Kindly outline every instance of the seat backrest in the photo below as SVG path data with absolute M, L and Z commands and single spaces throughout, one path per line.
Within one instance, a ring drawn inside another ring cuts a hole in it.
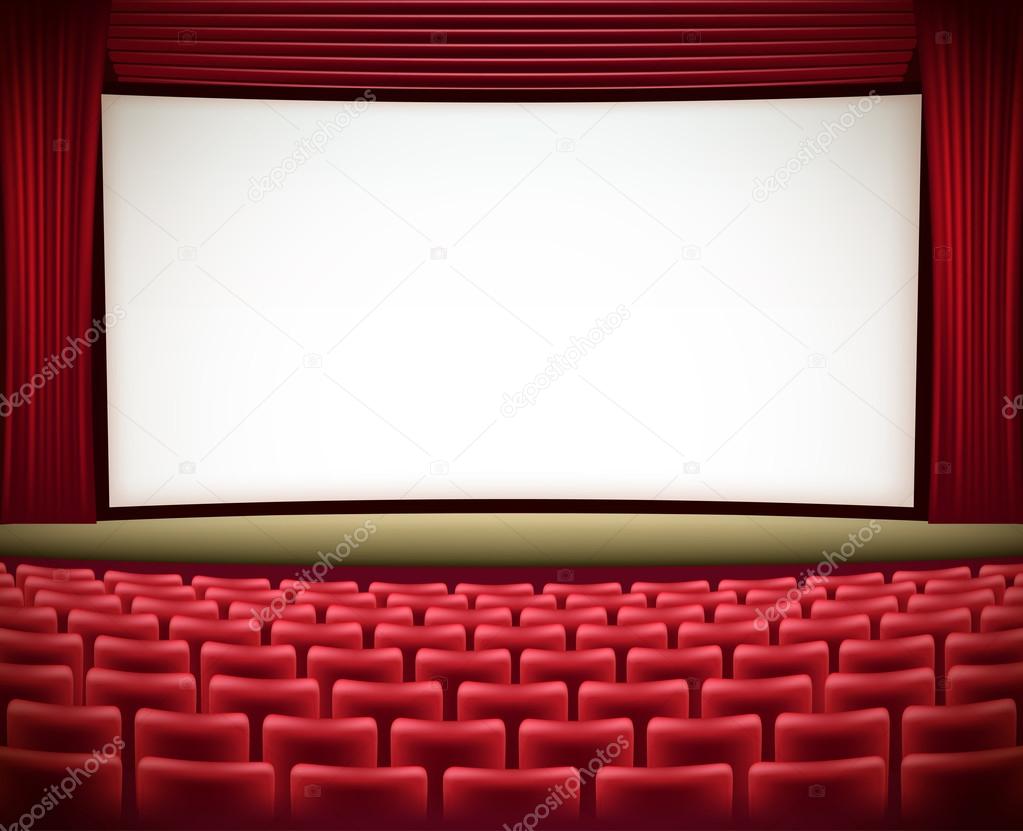
M 7 707 L 7 746 L 31 750 L 72 753 L 88 753 L 121 739 L 121 713 L 115 706 L 75 706 L 17 699 L 10 702 Z
M 903 754 L 959 752 L 994 749 L 1014 746 L 1016 741 L 1017 720 L 1016 705 L 1012 699 L 996 699 L 965 704 L 934 706 L 913 705 L 905 709 L 903 716 Z
M 142 707 L 135 715 L 135 763 L 148 756 L 153 756 L 197 761 L 224 762 L 249 762 L 249 721 L 243 713 L 230 713 L 204 714 L 176 712 Z
M 496 828 L 506 825 L 511 829 L 521 822 L 535 828 L 540 820 L 538 806 L 550 808 L 542 827 L 571 825 L 578 820 L 580 812 L 580 773 L 575 768 L 563 766 L 522 770 L 501 770 L 461 767 L 449 767 L 443 778 L 443 815 L 446 823 L 478 827 L 482 824 Z M 554 793 L 553 805 L 548 801 Z
M 620 827 L 635 828 L 653 827 L 660 828 L 678 827 L 680 817 L 684 817 L 686 825 L 701 827 L 719 827 L 732 821 L 732 770 L 726 763 L 680 767 L 645 768 L 603 767 L 596 774 L 596 821 Z

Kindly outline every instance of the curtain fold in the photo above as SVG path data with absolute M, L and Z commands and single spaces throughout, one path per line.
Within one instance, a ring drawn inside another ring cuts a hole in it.
M 1023 228 L 1023 5 L 1016 0 L 924 0 L 917 5 L 918 43 L 929 168 L 933 247 L 933 361 L 931 466 L 929 519 L 933 522 L 1023 522 L 1023 406 L 1023 361 L 1021 259 Z
M 69 0 L 8 0 L 0 5 L 0 207 L 3 219 L 3 356 L 0 406 L 2 469 L 0 480 L 0 522 L 95 522 L 92 393 L 93 331 L 99 328 L 92 318 L 94 208 L 105 41 L 109 12 L 106 3 Z

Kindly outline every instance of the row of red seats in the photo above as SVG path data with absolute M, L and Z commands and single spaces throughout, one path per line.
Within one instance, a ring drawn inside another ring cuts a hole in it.
M 546 802 L 529 783 L 564 784 L 571 775 L 552 779 L 552 770 L 573 769 L 587 774 L 570 789 L 573 805 L 560 818 L 591 817 L 640 825 L 725 823 L 745 817 L 768 824 L 861 826 L 882 821 L 887 809 L 886 712 L 872 709 L 828 716 L 787 714 L 778 720 L 779 761 L 759 761 L 760 720 L 752 714 L 695 721 L 661 716 L 650 721 L 648 751 L 655 767 L 633 768 L 635 735 L 628 719 L 605 719 L 578 723 L 525 719 L 519 730 L 521 769 L 504 770 L 505 726 L 498 718 L 451 723 L 400 718 L 391 725 L 391 768 L 376 768 L 377 726 L 371 718 L 352 717 L 331 721 L 271 715 L 264 724 L 264 762 L 246 762 L 247 724 L 240 714 L 190 715 L 143 709 L 136 718 L 137 808 L 144 824 L 193 825 L 196 801 L 204 806 L 206 821 L 267 824 L 272 818 L 345 824 L 345 819 L 417 822 L 428 818 L 515 823 Z M 943 733 L 927 723 L 936 713 L 923 707 L 913 715 L 921 750 L 905 757 L 900 770 L 901 811 L 904 819 L 937 821 L 1018 820 L 1022 804 L 1023 748 L 1009 746 L 961 751 L 936 750 L 927 740 Z M 17 702 L 17 747 L 0 749 L 0 809 L 10 813 L 32 807 L 25 802 L 74 767 L 86 768 L 91 750 L 114 740 L 119 713 L 113 708 L 79 708 L 78 729 L 58 740 L 77 749 L 52 751 L 54 720 L 63 717 L 52 706 Z M 113 753 L 99 764 L 74 804 L 79 825 L 98 819 L 117 821 L 121 802 L 121 761 Z M 987 728 L 1015 720 L 1010 702 L 970 708 L 964 723 L 946 725 L 944 736 Z M 844 758 L 834 757 L 834 741 L 843 741 Z M 459 807 L 466 799 L 475 807 L 467 813 Z

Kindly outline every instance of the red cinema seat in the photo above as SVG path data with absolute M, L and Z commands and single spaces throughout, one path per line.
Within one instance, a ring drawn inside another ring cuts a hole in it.
M 678 630 L 678 647 L 683 648 L 710 645 L 718 645 L 722 651 L 724 677 L 731 678 L 733 673 L 733 655 L 736 647 L 743 644 L 768 646 L 769 642 L 769 631 L 756 620 L 743 620 L 727 623 L 683 623 Z
M 103 575 L 103 582 L 107 592 L 112 593 L 119 583 L 144 584 L 154 586 L 179 586 L 183 584 L 182 575 L 175 573 L 153 573 L 131 572 L 116 570 L 106 570 Z
M 565 599 L 565 610 L 575 610 L 587 608 L 600 608 L 606 612 L 609 623 L 617 623 L 620 610 L 628 608 L 647 608 L 646 596 L 639 593 L 608 595 L 597 595 L 585 593 L 571 593 Z
M 512 626 L 512 615 L 510 610 L 506 608 L 474 609 L 454 609 L 435 607 L 431 607 L 426 610 L 424 617 L 424 625 L 429 626 L 457 624 L 465 627 L 468 649 L 474 649 L 474 637 L 476 628 L 481 625 L 506 626 Z
M 911 705 L 933 705 L 935 701 L 935 675 L 929 668 L 912 669 L 875 673 L 834 673 L 829 676 L 825 684 L 826 710 L 831 713 L 880 707 L 889 713 L 891 746 L 889 757 L 893 771 L 897 769 L 902 756 L 901 746 L 902 718 L 904 710 Z
M 267 589 L 255 591 L 251 590 L 246 591 L 215 586 L 211 586 L 205 590 L 203 599 L 212 601 L 217 604 L 220 617 L 226 618 L 232 602 L 243 602 L 262 606 L 266 611 L 264 616 L 268 619 L 272 620 L 280 616 L 289 605 L 285 594 L 279 590 Z M 189 587 L 194 593 L 194 588 Z
M 618 595 L 623 594 L 621 584 L 616 582 L 586 583 L 588 584 L 564 583 L 547 583 L 543 588 L 542 593 L 556 597 L 558 608 L 565 608 L 566 600 L 570 594 L 584 594 L 596 597 Z
M 754 590 L 773 592 L 778 596 L 783 596 L 791 589 L 797 589 L 797 582 L 794 576 L 772 578 L 750 579 L 736 579 L 728 578 L 720 580 L 717 586 L 717 591 L 735 591 L 740 604 L 745 603 L 747 592 Z
M 594 805 L 592 779 L 600 768 L 607 765 L 633 766 L 635 735 L 632 723 L 628 718 L 613 718 L 581 722 L 575 721 L 551 721 L 528 719 L 521 724 L 519 732 L 519 767 L 527 768 L 574 767 L 582 773 L 581 808 L 583 815 L 592 816 Z
M 114 826 L 120 821 L 122 801 L 122 764 L 116 753 L 106 754 L 59 752 L 0 747 L 0 816 L 12 821 L 12 830 L 40 826 L 36 824 L 33 812 L 38 807 L 49 807 L 42 800 L 48 794 L 52 808 L 43 812 L 41 826 L 48 828 L 101 828 Z M 29 821 L 24 823 L 18 819 L 26 815 Z
M 1004 606 L 1015 607 L 1023 606 L 1023 583 L 1018 576 L 1016 581 L 1020 581 L 1017 585 L 1007 589 L 1003 603 Z
M 206 620 L 218 620 L 219 616 L 218 608 L 215 602 L 206 600 L 178 601 L 147 597 L 135 597 L 132 603 L 131 610 L 132 614 L 154 614 L 159 621 L 160 635 L 161 640 L 175 637 L 168 634 L 172 618 L 181 616 Z M 258 635 L 259 631 L 253 630 Z
M 564 682 L 568 691 L 568 719 L 578 719 L 578 693 L 581 685 L 586 681 L 615 682 L 615 652 L 609 648 L 592 649 L 581 649 L 570 652 L 528 649 L 523 652 L 521 659 L 521 683 L 530 684 L 557 681 Z
M 919 592 L 923 592 L 928 581 L 936 579 L 946 580 L 951 579 L 969 579 L 972 575 L 968 566 L 959 566 L 940 569 L 902 570 L 894 572 L 891 579 L 891 584 L 906 581 L 914 583 Z
M 186 641 L 147 641 L 101 635 L 96 638 L 94 646 L 94 666 L 102 668 L 135 672 L 163 672 L 182 673 L 189 672 L 189 649 Z
M 890 749 L 890 720 L 887 710 L 879 707 L 835 713 L 784 713 L 778 716 L 775 727 L 775 757 L 777 762 L 809 762 L 875 756 L 882 758 L 887 768 Z
M 365 609 L 333 605 L 328 608 L 325 618 L 327 624 L 354 622 L 359 624 L 363 633 L 363 647 L 368 649 L 373 647 L 376 627 L 382 624 L 413 626 L 413 611 L 407 607 L 393 608 Z
M 45 589 L 38 592 L 35 599 L 37 606 L 53 608 L 57 615 L 59 631 L 66 631 L 68 615 L 72 610 L 85 610 L 99 613 L 116 614 L 121 612 L 120 602 L 115 596 L 103 594 L 78 594 L 58 592 Z
M 7 746 L 40 751 L 90 754 L 109 744 L 118 750 L 121 733 L 121 713 L 113 706 L 78 706 L 55 704 L 25 700 L 13 700 L 7 707 Z
M 310 590 L 301 593 L 296 597 L 295 606 L 313 608 L 317 622 L 333 622 L 328 619 L 328 614 L 333 607 L 339 607 L 369 610 L 376 610 L 378 598 L 374 595 L 369 593 L 327 593 Z
M 25 605 L 35 605 L 40 606 L 48 604 L 36 602 L 36 597 L 40 591 L 51 591 L 69 595 L 79 595 L 90 596 L 103 595 L 107 592 L 101 580 L 55 580 L 47 577 L 37 576 L 30 576 L 23 582 L 22 588 Z
M 630 649 L 637 647 L 656 649 L 667 648 L 667 629 L 663 623 L 645 623 L 629 625 L 605 626 L 594 624 L 584 624 L 577 629 L 576 644 L 577 650 L 586 650 L 610 647 L 615 652 L 616 677 L 618 681 L 625 681 L 626 675 L 627 656 Z
M 287 605 L 278 613 L 263 604 L 246 601 L 234 601 L 228 606 L 227 620 L 244 620 L 251 628 L 260 630 L 260 641 L 265 644 L 270 644 L 270 631 L 273 624 L 280 620 L 304 624 L 317 624 L 316 610 L 312 606 L 304 605 Z
M 675 649 L 678 645 L 678 631 L 681 624 L 689 622 L 702 623 L 704 619 L 704 611 L 699 605 L 686 606 L 651 608 L 625 607 L 618 611 L 617 624 L 625 626 L 652 623 L 663 623 L 666 627 L 668 638 L 668 648 Z M 729 608 L 740 608 L 731 606 L 717 606 L 718 610 Z M 600 621 L 586 621 L 596 623 Z
M 829 669 L 833 672 L 838 669 L 840 643 L 848 639 L 869 639 L 871 632 L 870 618 L 864 614 L 857 615 L 820 619 L 796 619 L 792 618 L 783 620 L 779 628 L 779 644 L 784 645 L 814 641 L 823 641 L 828 644 L 829 654 Z
M 1023 606 L 989 606 L 981 611 L 978 631 L 986 633 L 1010 630 L 1023 628 Z
M 517 823 L 528 823 L 535 828 L 540 824 L 540 806 L 544 806 L 545 817 L 541 827 L 560 828 L 573 825 L 578 821 L 580 810 L 579 789 L 580 773 L 573 767 L 558 767 L 523 770 L 499 770 L 480 768 L 452 767 L 445 772 L 443 779 L 443 811 L 445 824 L 460 827 L 517 828 Z
M 953 633 L 948 636 L 945 643 L 946 659 L 946 667 L 950 669 L 958 664 L 993 664 L 1023 662 L 1023 629 L 1013 629 L 999 632 Z
M 566 635 L 566 648 L 573 651 L 576 647 L 576 634 L 580 625 L 587 624 L 607 625 L 608 621 L 607 609 L 597 606 L 586 606 L 579 608 L 553 609 L 527 608 L 521 612 L 519 625 L 523 627 L 552 625 L 559 624 L 564 627 Z
M 981 565 L 978 573 L 980 577 L 986 577 L 994 575 L 1000 575 L 1004 577 L 1007 584 L 1011 584 L 1014 579 L 1023 573 L 1023 563 L 1019 562 L 1005 563 L 995 562 Z
M 459 624 L 447 624 L 428 627 L 413 627 L 391 624 L 381 624 L 375 629 L 374 648 L 398 647 L 403 653 L 404 680 L 412 682 L 415 678 L 415 662 L 418 651 L 423 648 L 440 649 L 455 651 L 466 651 L 466 635 L 464 627 Z
M 382 766 L 388 766 L 390 762 L 391 726 L 396 718 L 426 719 L 440 721 L 443 716 L 443 697 L 440 683 L 435 681 L 388 683 L 340 680 L 334 683 L 332 694 L 332 718 L 372 717 L 377 724 L 378 738 L 378 763 Z
M 923 753 L 906 756 L 902 766 L 902 819 L 907 826 L 923 828 L 1018 828 L 1023 809 L 1023 747 L 956 753 Z
M 209 712 L 209 693 L 212 679 L 219 675 L 255 679 L 295 679 L 297 661 L 294 647 L 290 645 L 257 646 L 208 642 L 201 647 L 201 664 L 200 683 L 202 711 Z M 226 712 L 222 708 L 214 712 Z
M 416 828 L 425 823 L 427 815 L 427 773 L 422 767 L 363 768 L 300 764 L 293 767 L 290 781 L 292 822 L 304 826 L 335 828 L 374 828 L 381 827 Z
M 767 618 L 770 624 L 774 624 L 786 617 L 809 617 L 813 602 L 830 598 L 824 586 L 809 587 L 802 585 L 779 596 L 777 592 L 754 589 L 748 591 L 745 600 L 745 606 L 759 608 L 763 616 Z
M 403 680 L 403 660 L 401 650 L 395 647 L 378 649 L 342 649 L 331 647 L 312 646 L 307 654 L 307 677 L 315 679 L 320 689 L 321 717 L 329 718 L 331 714 L 332 690 L 336 681 L 345 680 L 398 684 Z
M 119 599 L 123 612 L 130 612 L 134 597 L 145 597 L 158 598 L 175 601 L 192 601 L 197 600 L 194 587 L 182 585 L 172 586 L 164 586 L 145 583 L 141 584 L 122 582 L 116 585 L 111 594 Z
M 263 724 L 263 760 L 271 764 L 275 770 L 276 811 L 279 819 L 287 820 L 290 808 L 290 783 L 292 769 L 299 764 L 307 764 L 349 767 L 376 767 L 378 742 L 376 722 L 368 717 L 333 719 L 305 718 L 282 715 L 268 715 Z
M 1018 742 L 1023 745 L 1023 662 L 1007 664 L 973 665 L 959 665 L 949 670 L 947 704 L 962 704 L 995 700 L 1005 698 L 1013 700 L 1017 708 L 1018 730 Z
M 516 597 L 526 597 L 534 595 L 534 588 L 532 584 L 523 582 L 517 583 L 486 584 L 463 582 L 455 586 L 454 593 L 466 596 L 469 600 L 470 608 L 476 608 L 476 600 L 482 595 Z
M 320 714 L 319 688 L 315 680 L 308 678 L 253 678 L 224 675 L 214 675 L 209 683 L 208 698 L 208 708 L 210 713 L 243 713 L 249 718 L 250 760 L 262 759 L 262 731 L 264 719 L 271 714 L 288 715 L 316 719 Z
M 781 619 L 788 617 L 802 618 L 802 608 L 797 604 L 785 606 L 774 606 L 727 604 L 721 604 L 714 609 L 714 623 L 735 623 L 741 621 L 751 622 L 759 629 L 766 631 L 771 643 L 777 643 Z
M 747 714 L 714 718 L 686 719 L 653 718 L 648 725 L 647 754 L 647 767 L 652 768 L 725 763 L 733 771 L 733 813 L 738 821 L 747 814 L 747 781 L 749 768 L 761 759 L 762 737 L 761 721 L 757 715 Z
M 891 596 L 865 598 L 854 600 L 821 600 L 814 603 L 810 610 L 810 619 L 832 619 L 864 614 L 869 618 L 871 627 L 870 637 L 875 639 L 879 637 L 880 621 L 884 614 L 899 611 L 898 598 Z
M 307 674 L 307 653 L 312 646 L 324 646 L 342 649 L 361 649 L 363 645 L 362 627 L 353 622 L 328 624 L 302 623 L 286 620 L 277 620 L 271 626 L 270 645 L 290 645 L 295 649 L 296 659 L 296 675 L 304 678 Z
M 475 609 L 507 608 L 512 613 L 513 625 L 518 625 L 521 612 L 527 608 L 536 608 L 553 609 L 557 608 L 557 598 L 553 595 L 520 595 L 482 594 L 477 597 L 474 605 Z
M 884 761 L 878 757 L 861 757 L 826 761 L 802 762 L 763 762 L 752 765 L 749 775 L 750 821 L 758 826 L 791 828 L 797 827 L 818 829 L 840 827 L 857 829 L 879 825 L 885 816 L 887 801 L 887 775 Z
M 20 563 L 16 569 L 16 586 L 22 588 L 28 578 L 33 576 L 42 577 L 53 580 L 63 581 L 94 580 L 95 576 L 94 570 L 87 568 L 67 568 L 42 566 L 29 563 Z
M 824 588 L 829 599 L 834 599 L 839 588 L 853 585 L 860 586 L 881 585 L 886 581 L 882 572 L 868 572 L 853 574 L 832 574 L 826 577 L 819 576 L 812 580 L 815 587 Z M 892 582 L 896 582 L 893 578 Z
M 259 591 L 271 589 L 270 581 L 266 578 L 255 577 L 249 578 L 232 578 L 202 575 L 196 575 L 191 579 L 190 584 L 194 588 L 199 599 L 204 599 L 206 589 L 213 587 L 227 588 L 242 591 Z
M 899 611 L 905 611 L 910 597 L 917 593 L 917 586 L 908 580 L 900 583 L 888 583 L 877 585 L 850 585 L 840 586 L 835 593 L 835 598 L 842 601 L 847 600 L 860 600 L 891 596 L 896 598 L 899 606 Z
M 282 579 L 279 583 L 279 589 L 290 597 L 296 596 L 306 591 L 312 590 L 322 593 L 329 593 L 339 595 L 345 595 L 359 593 L 359 587 L 357 581 L 336 581 L 326 580 L 317 582 L 297 579 Z
M 907 608 L 909 613 L 926 613 L 963 608 L 969 609 L 971 615 L 971 624 L 974 631 L 980 631 L 981 614 L 983 609 L 995 603 L 994 593 L 989 589 L 983 589 L 964 593 L 950 594 L 917 594 L 910 598 Z
M 702 711 L 703 718 L 745 714 L 754 714 L 760 717 L 763 729 L 763 759 L 773 760 L 774 746 L 774 724 L 778 715 L 785 712 L 800 713 L 811 713 L 813 706 L 812 681 L 806 674 L 757 679 L 710 679 L 705 682 L 703 690 Z
M 907 756 L 914 753 L 944 753 L 994 749 L 1014 746 L 1016 742 L 1017 718 L 1015 703 L 1008 698 L 966 704 L 933 706 L 909 706 L 903 714 L 903 755 Z
M 512 665 L 512 681 L 518 684 L 520 677 L 520 660 L 525 649 L 541 649 L 564 652 L 566 648 L 567 638 L 564 626 L 560 624 L 553 624 L 518 627 L 493 626 L 484 624 L 477 628 L 474 640 L 476 650 L 507 649 L 511 657 Z
M 511 683 L 511 658 L 507 649 L 500 649 L 465 652 L 424 648 L 417 653 L 415 664 L 415 681 L 434 680 L 441 684 L 444 700 L 444 719 L 452 721 L 457 719 L 457 696 L 460 685 L 467 681 L 501 684 Z
M 236 620 L 202 619 L 184 616 L 174 616 L 169 622 L 169 638 L 177 640 L 182 640 L 189 644 L 190 662 L 190 671 L 198 678 L 201 673 L 201 652 L 203 644 L 210 642 L 256 646 L 260 644 L 260 632 L 250 625 L 250 621 Z
M 82 685 L 84 660 L 82 639 L 78 634 L 60 633 L 55 634 L 28 632 L 13 630 L 0 630 L 0 663 L 35 665 L 64 665 L 71 669 L 74 681 L 73 696 L 73 703 L 82 703 Z
M 26 606 L 24 595 L 22 589 L 15 587 L 4 587 L 0 589 L 0 608 L 21 608 Z
M 135 756 L 134 734 L 136 713 L 139 709 L 148 708 L 184 713 L 194 713 L 196 708 L 196 687 L 194 678 L 191 674 L 179 673 L 140 673 L 94 668 L 87 673 L 85 683 L 85 703 L 89 705 L 114 706 L 121 711 L 123 738 L 125 742 L 123 754 L 129 765 Z
M 626 681 L 630 683 L 677 679 L 685 681 L 689 692 L 690 717 L 699 718 L 701 710 L 700 704 L 702 685 L 707 678 L 721 678 L 723 661 L 720 646 L 711 645 L 679 649 L 651 649 L 639 647 L 630 650 L 627 658 Z
M 768 678 L 795 675 L 806 675 L 812 680 L 813 712 L 824 712 L 824 685 L 829 669 L 829 653 L 827 644 L 822 641 L 810 641 L 782 646 L 740 645 L 735 648 L 733 671 L 734 679 Z
M 689 713 L 688 688 L 686 682 L 679 680 L 665 680 L 639 683 L 628 683 L 622 684 L 603 681 L 586 681 L 580 686 L 578 696 L 578 719 L 582 721 L 628 717 L 633 724 L 635 736 L 634 760 L 636 765 L 645 766 L 647 757 L 646 748 L 647 727 L 650 720 L 655 717 L 687 718 Z
M 0 746 L 6 741 L 7 710 L 11 701 L 19 699 L 62 705 L 73 705 L 74 681 L 71 669 L 64 665 L 28 665 L 0 663 Z
M 505 726 L 506 744 L 506 768 L 518 768 L 518 741 L 520 724 L 526 719 L 565 720 L 568 716 L 568 692 L 564 682 L 552 682 L 512 684 L 496 684 L 467 681 L 460 686 L 457 698 L 458 702 L 457 718 L 462 721 L 476 719 L 500 719 Z
M 453 610 L 469 610 L 468 599 L 465 595 L 430 595 L 391 593 L 386 598 L 386 607 L 407 607 L 412 609 L 414 624 L 421 627 L 424 623 L 427 610 L 431 608 Z
M 923 612 L 889 613 L 882 618 L 880 630 L 881 639 L 886 640 L 924 634 L 932 635 L 935 647 L 935 675 L 940 678 L 945 675 L 944 655 L 946 637 L 953 632 L 971 632 L 971 615 L 968 609 L 952 609 L 943 611 Z
M 16 586 L 13 575 L 0 571 L 0 588 L 16 588 Z
M 738 597 L 735 591 L 716 591 L 714 592 L 688 592 L 684 593 L 666 592 L 658 594 L 655 603 L 655 608 L 665 608 L 697 605 L 703 608 L 706 622 L 713 621 L 716 607 L 722 604 L 737 604 Z
M 135 763 L 149 756 L 208 762 L 245 762 L 249 760 L 250 739 L 248 718 L 242 713 L 201 714 L 142 708 L 135 714 Z
M 962 594 L 979 590 L 989 589 L 994 593 L 995 603 L 999 604 L 1003 602 L 1006 589 L 1006 578 L 1002 575 L 990 575 L 973 578 L 959 579 L 932 579 L 927 582 L 924 590 L 926 594 Z
M 29 632 L 52 633 L 57 633 L 57 615 L 54 609 L 46 607 L 7 607 L 0 604 L 0 628 Z
M 697 594 L 710 592 L 710 583 L 706 580 L 690 580 L 688 581 L 662 582 L 640 581 L 634 582 L 629 589 L 630 593 L 637 593 L 644 594 L 647 598 L 648 606 L 652 607 L 656 605 L 656 597 L 662 593 L 697 593 Z
M 443 778 L 446 770 L 452 767 L 486 768 L 503 769 L 505 761 L 505 730 L 503 722 L 499 719 L 447 722 L 400 718 L 393 722 L 391 732 L 391 765 L 396 766 L 418 766 L 426 770 L 428 779 L 428 814 L 439 818 L 442 813 Z
M 377 599 L 377 605 L 383 607 L 387 605 L 386 600 L 389 595 L 395 593 L 410 595 L 420 595 L 443 596 L 449 594 L 447 585 L 442 582 L 410 583 L 398 583 L 382 581 L 372 581 L 368 588 L 368 593 L 373 594 Z
M 95 639 L 101 635 L 148 641 L 159 640 L 159 623 L 155 615 L 109 614 L 80 610 L 73 610 L 68 615 L 67 626 L 68 632 L 78 634 L 82 637 L 85 665 L 86 670 L 92 666 Z
M 621 828 L 672 828 L 687 827 L 704 828 L 728 825 L 732 819 L 732 770 L 726 763 L 677 767 L 644 768 L 604 767 L 596 773 L 596 820 L 601 823 Z
M 853 639 L 842 642 L 839 652 L 839 672 L 884 672 L 907 669 L 921 668 L 934 669 L 935 659 L 934 638 L 927 634 L 878 641 Z
M 137 803 L 139 819 L 146 826 L 173 829 L 201 827 L 208 828 L 247 828 L 268 826 L 273 818 L 274 771 L 270 764 L 259 762 L 214 762 L 148 757 L 141 760 L 137 767 Z

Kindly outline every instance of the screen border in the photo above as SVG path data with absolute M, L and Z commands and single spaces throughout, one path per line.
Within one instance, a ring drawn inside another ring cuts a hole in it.
M 109 459 L 106 336 L 95 343 L 92 365 L 93 429 L 96 511 L 97 521 L 197 517 L 334 514 L 581 513 L 763 515 L 927 521 L 930 490 L 930 475 L 933 324 L 932 239 L 925 115 L 921 111 L 920 202 L 918 265 L 914 473 L 914 505 L 905 507 L 812 503 L 612 499 L 419 499 L 234 502 L 114 507 L 109 504 Z M 845 97 L 877 95 L 923 94 L 918 82 L 812 86 L 610 90 L 372 90 L 378 101 L 535 103 L 539 102 L 710 101 Z M 365 88 L 328 90 L 278 87 L 225 87 L 160 84 L 124 84 L 107 78 L 103 94 L 175 97 L 329 101 L 352 101 L 366 92 Z M 97 161 L 93 258 L 92 309 L 98 319 L 106 313 L 104 248 L 102 134 Z

